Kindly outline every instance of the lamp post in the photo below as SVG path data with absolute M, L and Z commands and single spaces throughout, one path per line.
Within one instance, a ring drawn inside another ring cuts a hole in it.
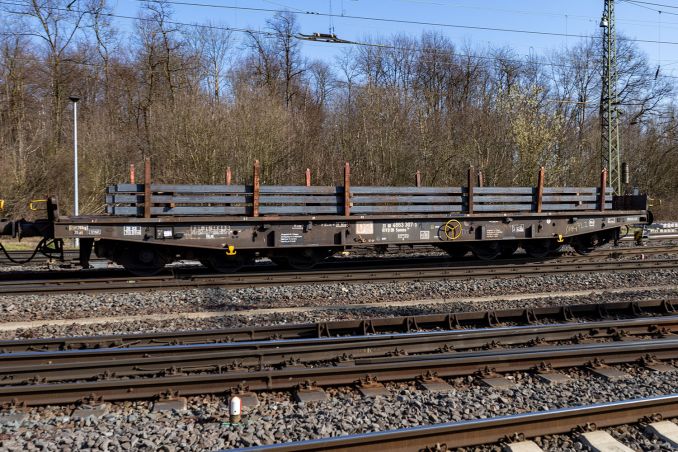
M 74 130 L 73 134 L 74 138 L 74 216 L 79 216 L 79 197 L 78 174 L 78 148 L 77 125 L 77 103 L 80 98 L 76 96 L 70 96 L 69 98 L 73 103 Z
M 77 126 L 77 102 L 81 99 L 77 96 L 70 96 L 69 98 L 73 103 L 74 131 L 73 130 L 74 142 L 74 207 L 73 211 L 75 216 L 79 216 L 79 195 L 78 172 L 78 149 Z M 76 237 L 75 242 L 75 248 L 79 247 L 79 241 Z

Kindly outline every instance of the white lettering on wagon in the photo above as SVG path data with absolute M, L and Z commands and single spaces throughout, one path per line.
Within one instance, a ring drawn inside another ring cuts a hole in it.
M 486 238 L 489 239 L 497 239 L 502 238 L 504 232 L 500 229 L 490 228 L 488 228 L 486 232 Z
M 123 229 L 123 235 L 126 236 L 141 236 L 142 234 L 142 230 L 141 226 L 124 226 Z
M 230 225 L 214 225 L 206 226 L 202 225 L 200 226 L 191 226 L 189 230 L 189 236 L 196 237 L 204 237 L 207 239 L 213 239 L 219 237 L 231 236 L 231 229 Z
M 396 223 L 387 223 L 382 226 L 382 233 L 408 233 L 410 229 L 412 229 L 418 225 L 414 222 L 398 222 Z
M 525 229 L 525 225 L 523 224 L 518 224 L 514 225 L 511 225 L 511 229 L 513 233 L 524 233 Z
M 281 245 L 303 243 L 303 235 L 298 233 L 280 233 L 280 241 Z
M 356 234 L 363 235 L 370 235 L 374 234 L 374 226 L 373 222 L 356 222 Z
M 100 236 L 102 233 L 102 229 L 98 227 L 91 227 L 87 225 L 67 225 L 67 230 L 73 234 L 71 235 L 78 236 Z

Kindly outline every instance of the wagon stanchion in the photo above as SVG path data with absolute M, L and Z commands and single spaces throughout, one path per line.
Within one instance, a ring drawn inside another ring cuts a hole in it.
M 306 168 L 305 175 L 305 185 L 306 187 L 310 187 L 311 185 L 311 172 L 310 168 Z
M 421 187 L 421 174 L 419 170 L 417 170 L 415 176 L 415 186 L 417 187 Z
M 259 217 L 260 192 L 260 165 L 259 160 L 255 160 L 253 168 L 253 186 L 252 215 L 254 217 Z
M 134 163 L 130 163 L 130 182 L 131 184 L 135 184 L 135 167 Z
M 601 173 L 600 186 L 599 203 L 599 207 L 600 211 L 604 211 L 605 209 L 606 196 L 607 180 L 607 169 L 603 169 Z
M 467 208 L 468 214 L 473 214 L 473 201 L 474 193 L 475 177 L 476 179 L 475 173 L 475 169 L 471 166 L 468 171 L 468 194 L 467 198 L 468 200 L 468 204 Z
M 484 187 L 484 174 L 482 170 L 478 170 L 477 181 L 478 179 L 478 187 Z
M 232 174 L 231 167 L 229 166 L 227 166 L 225 173 L 225 181 L 227 186 L 230 186 L 232 182 Z
M 538 178 L 536 190 L 536 212 L 541 214 L 542 210 L 543 197 L 544 187 L 544 181 L 545 171 L 544 167 L 541 167 L 538 174 Z
M 146 157 L 144 161 L 144 218 L 151 218 L 152 210 L 152 195 L 151 182 L 152 184 L 151 175 L 151 163 L 150 158 Z
M 344 213 L 346 217 L 350 216 L 351 201 L 350 200 L 350 163 L 346 161 L 344 171 Z

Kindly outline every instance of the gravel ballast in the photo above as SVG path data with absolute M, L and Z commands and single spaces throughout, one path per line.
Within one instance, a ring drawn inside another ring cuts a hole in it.
M 448 392 L 434 393 L 421 390 L 411 383 L 387 384 L 391 395 L 364 400 L 353 388 L 342 387 L 328 390 L 329 400 L 305 404 L 293 402 L 287 393 L 261 393 L 259 406 L 245 411 L 243 422 L 237 426 L 228 423 L 227 399 L 216 397 L 195 397 L 189 399 L 188 411 L 151 413 L 149 402 L 112 403 L 109 413 L 101 418 L 73 419 L 68 407 L 44 407 L 31 410 L 29 419 L 20 426 L 0 426 L 0 448 L 7 450 L 71 450 L 85 448 L 99 450 L 213 450 L 393 429 L 551 409 L 674 393 L 676 372 L 660 373 L 633 366 L 621 367 L 631 376 L 623 381 L 611 382 L 576 370 L 570 373 L 576 379 L 566 384 L 550 386 L 526 373 L 511 374 L 517 384 L 513 389 L 499 390 L 479 385 L 472 377 L 458 380 L 455 388 Z M 576 441 L 566 435 L 541 441 L 547 450 L 575 450 Z M 624 437 L 624 429 L 631 431 L 640 445 L 645 440 L 628 426 L 615 430 Z
M 678 269 L 664 269 L 621 272 L 589 273 L 580 273 L 525 277 L 513 279 L 490 279 L 423 281 L 364 284 L 326 284 L 234 289 L 201 289 L 132 293 L 100 294 L 72 294 L 0 296 L 0 316 L 5 322 L 27 320 L 112 316 L 224 310 L 233 310 L 278 307 L 313 306 L 332 306 L 394 300 L 398 301 L 431 298 L 450 298 L 517 293 L 554 292 L 569 290 L 646 287 L 677 284 L 678 278 Z
M 472 378 L 459 379 L 451 392 L 433 393 L 421 390 L 413 383 L 387 384 L 390 396 L 363 400 L 353 387 L 328 388 L 329 400 L 299 405 L 285 392 L 260 393 L 260 406 L 247 410 L 241 425 L 228 424 L 228 400 L 224 397 L 190 397 L 186 412 L 152 412 L 150 401 L 112 403 L 108 414 L 100 418 L 73 419 L 71 407 L 42 407 L 28 409 L 29 419 L 19 425 L 0 425 L 0 451 L 45 450 L 49 451 L 92 450 L 158 450 L 162 451 L 213 450 L 385 430 L 628 399 L 678 392 L 677 372 L 659 373 L 635 366 L 618 366 L 630 374 L 627 379 L 611 382 L 576 369 L 567 372 L 575 379 L 563 385 L 549 386 L 528 373 L 511 374 L 518 386 L 504 391 L 483 386 Z M 115 294 L 0 296 L 0 320 L 6 322 L 67 319 L 71 323 L 0 331 L 0 338 L 9 339 L 205 329 L 421 314 L 624 301 L 678 298 L 678 269 L 569 274 L 504 279 L 460 280 L 366 284 L 339 284 L 277 287 L 253 289 L 208 289 Z M 614 436 L 638 450 L 669 450 L 666 445 L 646 435 L 636 426 L 624 426 L 607 430 Z M 557 435 L 535 439 L 546 451 L 582 450 L 583 446 L 574 435 Z M 106 322 L 105 317 L 165 314 L 164 319 Z M 248 310 L 293 308 L 285 312 L 252 314 Z M 96 323 L 78 324 L 71 320 L 97 317 Z M 217 313 L 207 318 L 190 318 L 193 313 Z M 486 296 L 498 297 L 480 302 L 471 298 Z M 495 446 L 487 446 L 477 450 L 500 450 Z M 566 294 L 571 291 L 583 291 L 587 294 Z M 376 307 L 362 304 L 384 302 Z M 219 312 L 240 311 L 223 316 Z M 554 296 L 534 296 L 549 293 Z
M 424 301 L 407 305 L 389 306 L 363 306 L 353 303 L 341 308 L 334 308 L 326 305 L 320 310 L 295 310 L 277 313 L 251 314 L 247 310 L 225 315 L 217 313 L 207 318 L 186 318 L 169 315 L 161 320 L 144 320 L 109 322 L 103 320 L 85 324 L 74 322 L 63 325 L 49 325 L 27 328 L 0 330 L 0 339 L 22 339 L 44 337 L 81 336 L 111 334 L 130 334 L 138 332 L 150 332 L 188 330 L 200 330 L 226 328 L 260 326 L 275 324 L 308 323 L 337 320 L 459 312 L 535 307 L 559 306 L 575 304 L 590 304 L 606 302 L 647 300 L 676 298 L 678 290 L 671 288 L 639 291 L 635 289 L 595 292 L 584 296 L 564 295 L 547 297 L 531 298 L 528 293 L 522 298 L 515 300 L 501 298 L 495 301 L 438 301 L 434 304 L 428 304 Z M 276 307 L 272 302 L 266 307 Z M 280 304 L 286 307 L 286 299 Z

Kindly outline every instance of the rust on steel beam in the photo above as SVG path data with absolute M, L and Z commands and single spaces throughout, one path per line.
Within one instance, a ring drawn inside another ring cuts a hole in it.
M 676 417 L 678 413 L 678 393 L 663 396 L 611 402 L 491 418 L 470 420 L 395 430 L 352 435 L 255 447 L 249 450 L 256 451 L 295 452 L 308 451 L 377 451 L 408 452 L 414 450 L 446 450 L 497 443 L 518 433 L 527 438 L 533 438 L 539 436 L 569 433 L 580 426 L 591 425 L 602 428 L 641 422 L 645 419 L 657 415 L 666 418 Z
M 350 198 L 351 198 L 350 193 L 350 163 L 346 161 L 344 169 L 344 214 L 346 217 L 350 216 L 351 203 Z
M 542 210 L 543 197 L 544 185 L 545 171 L 544 167 L 541 167 L 538 174 L 538 178 L 536 190 L 537 191 L 536 196 L 536 212 L 541 214 Z
M 604 211 L 605 209 L 606 194 L 607 182 L 607 169 L 603 169 L 601 173 L 600 187 L 599 202 L 599 207 L 600 211 Z
M 252 217 L 259 217 L 260 186 L 260 165 L 259 160 L 255 160 L 253 167 L 253 189 L 252 212 Z
M 468 206 L 467 208 L 468 214 L 473 214 L 473 206 L 474 188 L 476 176 L 475 173 L 475 169 L 471 166 L 468 171 L 468 193 L 467 198 Z
M 151 173 L 151 163 L 150 158 L 146 157 L 144 161 L 144 218 L 150 218 L 152 210 L 152 191 L 151 186 L 152 182 Z

